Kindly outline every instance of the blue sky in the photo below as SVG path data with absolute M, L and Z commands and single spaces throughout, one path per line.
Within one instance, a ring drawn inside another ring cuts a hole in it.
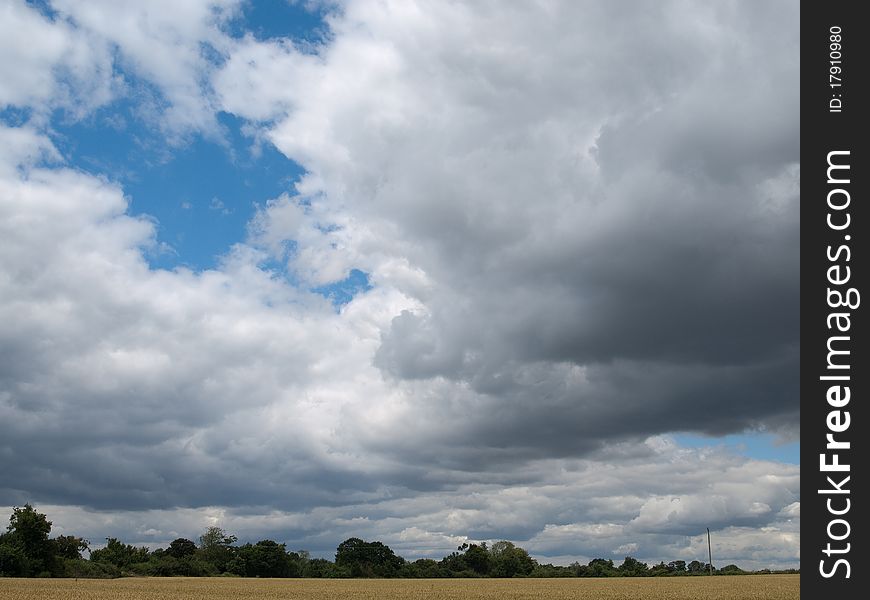
M 245 240 L 247 224 L 254 214 L 256 206 L 283 193 L 293 193 L 293 184 L 303 170 L 268 144 L 255 146 L 253 141 L 242 134 L 240 121 L 227 114 L 218 115 L 224 139 L 218 141 L 197 136 L 179 147 L 166 147 L 148 126 L 133 116 L 130 101 L 103 110 L 89 121 L 57 126 L 55 139 L 58 147 L 75 166 L 88 172 L 107 174 L 121 183 L 130 199 L 130 214 L 154 217 L 158 225 L 158 241 L 166 245 L 162 251 L 148 254 L 149 262 L 156 268 L 171 268 L 181 265 L 197 270 L 214 268 L 218 260 L 232 245 Z M 109 124 L 116 122 L 123 124 L 120 131 Z
M 759 459 L 772 460 L 788 463 L 800 464 L 800 441 L 784 441 L 774 434 L 753 432 L 749 434 L 735 434 L 718 437 L 708 437 L 689 434 L 674 434 L 675 441 L 682 446 L 697 448 L 717 448 Z
M 302 1 L 290 2 L 282 0 L 267 0 L 265 1 L 247 3 L 243 9 L 243 17 L 235 21 L 229 30 L 235 35 L 250 34 L 261 40 L 272 38 L 288 38 L 300 42 L 319 42 L 327 31 L 323 21 L 323 8 L 315 3 L 307 3 Z
M 246 122 L 228 112 L 219 112 L 216 116 L 219 126 L 218 135 L 193 135 L 178 143 L 170 144 L 141 113 L 142 101 L 136 87 L 155 93 L 152 85 L 120 67 L 118 73 L 133 91 L 129 97 L 119 99 L 78 121 L 58 109 L 52 119 L 51 138 L 70 165 L 87 172 L 106 176 L 122 185 L 129 200 L 129 214 L 151 217 L 157 226 L 157 245 L 144 254 L 152 268 L 173 269 L 181 266 L 198 271 L 215 268 L 233 245 L 245 241 L 248 225 L 258 208 L 284 193 L 295 195 L 294 184 L 305 170 L 266 141 L 258 140 L 245 130 Z M 225 26 L 234 37 L 252 36 L 259 40 L 285 38 L 303 46 L 322 42 L 326 32 L 322 8 L 275 0 L 243 4 L 241 14 Z M 352 268 L 346 280 L 307 288 L 330 299 L 338 308 L 350 301 L 356 293 L 369 289 L 368 273 Z M 7 110 L 4 120 L 9 123 L 25 121 L 29 113 Z M 263 265 L 292 279 L 279 262 L 266 260 Z M 44 3 L 35 3 L 48 15 L 53 14 Z
M 326 557 L 345 536 L 381 539 L 408 557 L 435 555 L 468 539 L 513 539 L 539 557 L 564 563 L 627 551 L 648 562 L 696 556 L 706 526 L 728 543 L 731 562 L 750 567 L 799 565 L 799 301 L 798 11 L 786 3 L 774 8 L 747 2 L 720 12 L 664 3 L 660 9 L 604 10 L 571 1 L 505 11 L 470 1 L 433 6 L 411 0 L 316 2 L 213 0 L 0 1 L 0 152 L 0 352 L 14 359 L 0 365 L 0 466 L 16 486 L 0 485 L 0 505 L 31 501 L 52 507 L 51 519 L 78 534 L 158 545 L 217 521 L 246 541 L 269 536 Z M 747 23 L 783 32 L 771 42 Z

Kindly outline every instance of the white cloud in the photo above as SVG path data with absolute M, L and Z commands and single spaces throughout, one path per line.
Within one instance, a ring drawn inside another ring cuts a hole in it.
M 32 109 L 31 121 L 45 125 L 52 109 L 63 108 L 74 118 L 83 118 L 95 109 L 121 97 L 131 98 L 139 115 L 160 127 L 167 141 L 177 145 L 196 132 L 219 140 L 222 134 L 215 116 L 216 108 L 210 81 L 212 73 L 234 43 L 224 29 L 228 22 L 240 14 L 241 0 L 220 0 L 128 2 L 105 1 L 84 3 L 56 0 L 49 3 L 48 16 L 20 0 L 5 0 L 0 7 L 0 49 L 5 57 L 0 72 L 0 104 Z
M 67 0 L 53 0 L 52 7 L 83 31 L 100 39 L 118 50 L 120 66 L 158 87 L 167 105 L 159 109 L 159 123 L 170 137 L 191 131 L 217 136 L 219 131 L 215 118 L 209 83 L 214 61 L 222 55 L 229 43 L 229 38 L 220 28 L 239 11 L 240 0 L 202 0 L 179 2 L 168 0 L 153 0 L 149 2 L 104 0 L 84 3 Z M 216 56 L 210 59 L 209 52 Z
M 262 256 L 242 245 L 225 258 L 221 270 L 199 273 L 150 270 L 141 252 L 155 241 L 152 221 L 126 216 L 127 202 L 116 184 L 65 168 L 49 169 L 33 166 L 26 173 L 4 168 L 0 188 L 3 244 L 0 253 L 3 265 L 2 302 L 4 353 L 15 357 L 2 367 L 4 438 L 22 453 L 36 430 L 52 448 L 40 458 L 20 464 L 11 480 L 40 488 L 50 483 L 33 465 L 70 472 L 81 469 L 83 478 L 94 464 L 107 476 L 140 478 L 147 488 L 154 477 L 219 469 L 219 454 L 241 467 L 251 460 L 265 460 L 274 466 L 282 447 L 287 450 L 282 470 L 333 462 L 347 444 L 334 431 L 344 405 L 364 401 L 365 395 L 349 394 L 348 381 L 386 398 L 390 393 L 366 357 L 374 351 L 378 332 L 404 301 L 388 289 L 367 295 L 339 316 L 322 297 L 299 292 L 256 267 Z M 151 503 L 125 484 L 112 492 L 99 485 L 77 487 L 80 501 L 99 505 L 118 502 L 100 496 L 120 494 L 134 502 Z M 26 156 L 51 143 L 31 131 L 3 128 L 4 149 L 18 148 Z M 157 462 L 135 474 L 124 470 L 147 455 Z M 186 503 L 185 485 L 179 479 L 176 501 Z M 273 440 L 263 445 L 259 437 L 272 429 Z M 179 459 L 162 465 L 168 454 L 177 452 Z M 210 493 L 203 481 L 201 502 Z M 64 452 L 63 465 L 53 463 Z
M 287 90 L 301 89 L 319 61 L 317 56 L 300 52 L 287 39 L 278 39 L 265 42 L 258 42 L 249 36 L 235 43 L 226 62 L 214 78 L 214 84 L 223 109 L 255 121 L 265 121 L 283 115 L 292 108 L 292 95 Z
M 799 492 L 798 467 L 748 461 L 723 454 L 701 461 L 699 451 L 674 448 L 655 457 L 608 468 L 593 461 L 565 461 L 547 464 L 543 481 L 515 487 L 469 483 L 449 489 L 374 496 L 331 506 L 316 506 L 294 510 L 253 511 L 228 507 L 206 506 L 196 509 L 97 512 L 60 506 L 41 506 L 65 533 L 77 526 L 77 532 L 98 540 L 108 535 L 120 535 L 128 541 L 159 546 L 180 535 L 194 539 L 208 526 L 216 524 L 251 541 L 265 537 L 287 542 L 291 548 L 304 548 L 329 557 L 338 541 L 353 536 L 382 540 L 407 558 L 443 557 L 465 541 L 494 541 L 508 536 L 542 561 L 562 564 L 594 558 L 632 555 L 652 564 L 661 561 L 706 559 L 706 527 L 685 519 L 682 530 L 660 533 L 641 532 L 630 523 L 663 488 L 680 484 L 680 479 L 713 484 L 718 477 L 710 471 L 726 472 L 726 481 L 751 481 L 756 488 L 749 498 L 777 498 L 774 502 L 783 503 L 786 495 Z M 799 561 L 799 517 L 756 515 L 755 525 L 734 526 L 711 521 L 716 566 L 735 563 L 746 569 L 794 567 Z M 723 506 L 740 506 L 746 503 L 747 493 L 724 493 L 719 500 Z M 786 478 L 785 487 L 768 482 L 764 470 Z M 680 473 L 673 473 L 674 461 L 686 464 Z
M 113 97 L 115 84 L 112 73 L 111 55 L 99 39 L 79 32 L 64 19 L 51 20 L 23 1 L 6 0 L 0 4 L 0 54 L 4 57 L 0 65 L 0 108 L 8 105 L 34 108 L 37 120 L 44 120 L 51 109 L 60 107 L 81 114 L 107 102 Z

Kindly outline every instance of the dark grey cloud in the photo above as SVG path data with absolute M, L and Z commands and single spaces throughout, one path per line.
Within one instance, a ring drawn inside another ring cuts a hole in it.
M 596 55 L 609 72 L 636 75 L 605 83 L 617 102 L 602 109 L 595 91 L 601 74 L 561 68 L 577 62 L 568 59 L 516 77 L 535 79 L 523 92 L 534 97 L 549 85 L 565 93 L 548 95 L 543 113 L 521 113 L 493 93 L 482 114 L 512 116 L 489 128 L 449 104 L 435 109 L 475 128 L 474 140 L 459 140 L 413 120 L 408 138 L 426 140 L 418 147 L 407 144 L 382 169 L 386 183 L 372 190 L 354 185 L 356 172 L 340 173 L 379 213 L 407 233 L 412 257 L 435 282 L 424 309 L 395 316 L 376 355 L 376 363 L 388 376 L 408 380 L 446 378 L 484 395 L 479 413 L 463 404 L 458 431 L 474 434 L 477 446 L 529 444 L 531 452 L 577 451 L 614 438 L 679 429 L 724 433 L 758 426 L 768 421 L 797 427 L 798 267 L 799 117 L 796 19 L 772 49 L 757 42 L 742 10 L 677 12 L 672 4 L 621 16 L 618 35 Z M 651 19 L 683 32 L 680 41 L 703 57 L 678 78 L 665 75 L 681 63 L 663 58 L 680 43 L 663 44 L 659 28 L 644 29 Z M 579 366 L 590 379 L 582 385 L 567 385 L 565 364 Z M 443 96 L 464 100 L 447 77 L 430 84 Z M 636 73 L 633 61 L 652 54 L 650 70 Z M 357 142 L 338 133 L 333 136 L 352 154 Z M 705 42 L 691 36 L 705 26 L 716 33 Z M 543 51 L 562 48 L 557 41 L 541 40 Z M 761 72 L 754 65 L 764 58 L 776 63 Z M 571 444 L 569 432 L 582 433 L 585 440 Z M 430 108 L 402 107 L 412 115 Z M 458 151 L 461 161 L 451 162 L 450 150 Z M 353 157 L 365 164 L 370 158 L 361 153 Z M 444 391 L 462 397 L 462 387 Z M 585 21 L 602 17 L 593 9 Z M 586 147 L 576 139 L 586 130 Z

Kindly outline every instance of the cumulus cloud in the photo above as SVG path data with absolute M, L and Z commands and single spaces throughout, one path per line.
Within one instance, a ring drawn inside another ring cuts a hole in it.
M 156 87 L 162 93 L 154 109 L 160 112 L 158 123 L 171 135 L 191 131 L 216 135 L 218 130 L 210 93 L 209 76 L 215 62 L 220 58 L 230 38 L 221 29 L 239 10 L 240 0 L 198 0 L 189 2 L 155 1 L 144 3 L 133 1 L 116 2 L 110 0 L 84 3 L 66 0 L 54 0 L 52 7 L 82 30 L 98 37 L 118 50 L 120 65 Z
M 343 224 L 303 242 L 290 267 L 338 280 L 353 266 L 370 270 L 377 281 L 382 263 L 404 260 L 432 283 L 422 289 L 391 282 L 422 306 L 395 316 L 374 359 L 385 375 L 400 381 L 445 380 L 456 385 L 434 384 L 444 395 L 419 401 L 423 413 L 472 394 L 483 422 L 501 406 L 494 443 L 536 434 L 562 446 L 567 435 L 548 435 L 551 428 L 582 432 L 584 439 L 692 428 L 718 434 L 762 425 L 797 430 L 798 159 L 797 20 L 772 48 L 757 43 L 753 18 L 738 5 L 714 8 L 671 3 L 620 13 L 618 32 L 609 26 L 617 15 L 599 5 L 577 4 L 501 8 L 351 2 L 329 20 L 335 38 L 314 58 L 277 42 L 258 49 L 288 67 L 289 86 L 258 68 L 249 39 L 237 52 L 247 66 L 246 93 L 252 98 L 283 97 L 286 115 L 264 129 L 280 150 L 309 169 L 299 193 L 317 198 L 320 222 Z M 225 103 L 254 121 L 281 108 L 279 102 L 245 111 L 234 87 L 216 86 Z M 281 207 L 274 206 L 275 221 L 267 227 L 271 246 L 281 237 Z M 558 422 L 527 400 L 532 397 L 558 409 Z M 221 75 L 237 82 L 234 54 Z M 302 238 L 295 224 L 284 230 L 285 241 Z M 775 63 L 769 70 L 752 68 L 762 55 Z M 775 93 L 777 110 L 768 119 L 763 108 Z M 340 255 L 345 269 L 323 269 Z M 641 416 L 640 405 L 658 409 Z
M 4 58 L 0 67 L 0 106 L 33 107 L 39 119 L 45 119 L 52 108 L 65 108 L 74 113 L 82 114 L 110 100 L 114 92 L 111 55 L 98 38 L 78 32 L 67 20 L 48 18 L 24 2 L 12 0 L 0 3 L 0 53 Z
M 65 109 L 72 118 L 83 118 L 95 109 L 120 98 L 131 99 L 139 117 L 158 127 L 170 143 L 178 144 L 197 132 L 219 140 L 221 136 L 211 84 L 211 74 L 224 59 L 233 40 L 226 31 L 228 23 L 241 14 L 241 0 L 199 0 L 188 2 L 76 2 L 53 0 L 42 10 L 21 0 L 8 0 L 0 6 L 2 13 L 0 49 L 6 58 L 0 72 L 0 104 L 34 111 L 30 118 L 44 125 L 52 109 Z
M 158 544 L 216 523 L 248 537 L 271 536 L 323 553 L 349 535 L 382 539 L 407 556 L 443 556 L 464 539 L 514 539 L 539 556 L 567 561 L 626 551 L 648 560 L 695 558 L 698 531 L 710 525 L 722 539 L 722 555 L 746 567 L 796 564 L 799 532 L 798 467 L 675 446 L 667 432 L 732 433 L 760 427 L 794 437 L 798 426 L 798 12 L 795 3 L 698 5 L 558 2 L 522 5 L 348 1 L 325 17 L 330 33 L 321 45 L 300 48 L 289 39 L 230 38 L 221 28 L 240 10 L 236 2 L 192 2 L 177 6 L 57 2 L 51 18 L 22 3 L 5 3 L 5 19 L 55 40 L 38 48 L 12 43 L 28 70 L 4 62 L 0 103 L 91 110 L 116 94 L 117 65 L 158 89 L 165 104 L 154 113 L 171 141 L 184 131 L 214 134 L 218 109 L 246 118 L 256 140 L 268 140 L 307 171 L 292 194 L 263 200 L 243 242 L 232 247 L 214 271 L 153 270 L 142 255 L 156 243 L 154 221 L 130 215 L 124 190 L 112 180 L 65 166 L 40 122 L 0 129 L 0 352 L 0 454 L 5 474 L 0 503 L 42 502 L 60 526 L 97 538 L 123 533 L 129 540 Z M 372 287 L 336 311 L 328 300 L 308 290 L 345 280 L 353 268 L 367 272 Z M 782 36 L 757 35 L 773 22 Z
M 158 547 L 181 535 L 194 539 L 209 525 L 218 525 L 249 540 L 271 537 L 286 541 L 291 548 L 302 548 L 327 557 L 334 551 L 335 541 L 351 536 L 381 539 L 407 558 L 442 557 L 465 541 L 491 541 L 510 536 L 542 561 L 565 564 L 607 556 L 618 562 L 628 553 L 647 562 L 704 559 L 707 550 L 704 529 L 691 521 L 669 531 L 651 531 L 635 521 L 661 493 L 678 492 L 684 500 L 708 486 L 718 499 L 715 505 L 696 507 L 713 529 L 716 565 L 736 563 L 745 568 L 785 567 L 799 562 L 799 503 L 790 501 L 799 493 L 799 471 L 796 466 L 758 463 L 707 450 L 684 450 L 666 442 L 652 455 L 603 467 L 599 461 L 569 460 L 547 462 L 544 480 L 525 485 L 507 486 L 470 482 L 449 490 L 436 490 L 293 510 L 247 510 L 243 508 L 208 506 L 193 509 L 99 512 L 59 506 L 46 508 L 64 532 L 73 525 L 96 540 L 110 532 L 123 533 L 125 538 Z M 722 510 L 738 512 L 746 503 L 746 485 L 754 486 L 759 497 L 769 502 L 773 512 L 748 514 L 741 525 L 718 525 Z M 717 483 L 708 474 L 714 470 L 724 474 Z
M 14 489 L 63 497 L 72 492 L 77 502 L 100 506 L 188 504 L 192 478 L 203 480 L 197 503 L 206 503 L 213 490 L 205 473 L 222 478 L 230 491 L 234 472 L 243 475 L 244 465 L 263 460 L 289 475 L 294 461 L 306 472 L 317 469 L 307 450 L 292 448 L 304 437 L 332 434 L 330 421 L 341 414 L 341 385 L 366 363 L 354 354 L 375 343 L 378 320 L 383 324 L 398 296 L 388 291 L 371 294 L 372 311 L 348 310 L 341 320 L 323 297 L 294 290 L 256 267 L 258 254 L 243 246 L 227 255 L 219 272 L 150 271 L 141 251 L 155 241 L 152 221 L 126 215 L 127 202 L 120 189 L 109 181 L 65 168 L 44 168 L 31 162 L 39 149 L 51 153 L 50 142 L 33 131 L 3 128 L 4 149 L 19 148 L 18 165 L 3 172 L 2 193 L 3 328 L 2 401 L 4 445 L 28 460 L 10 462 L 8 483 Z M 215 455 L 223 452 L 236 466 L 221 473 Z M 276 429 L 273 442 L 261 441 L 264 420 Z M 56 482 L 76 473 L 68 488 L 55 488 Z M 328 448 L 311 449 L 329 462 Z M 243 493 L 254 499 L 261 483 Z M 319 392 L 309 386 L 319 379 L 325 384 Z M 275 503 L 286 490 L 270 492 Z M 374 368 L 367 369 L 379 387 Z

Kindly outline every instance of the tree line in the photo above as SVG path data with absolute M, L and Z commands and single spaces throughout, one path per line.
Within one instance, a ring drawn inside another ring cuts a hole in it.
M 680 560 L 650 566 L 630 556 L 617 566 L 610 559 L 596 558 L 586 564 L 574 563 L 568 566 L 541 564 L 530 556 L 526 550 L 507 540 L 490 544 L 465 543 L 440 560 L 424 558 L 409 562 L 381 542 L 352 537 L 338 545 L 334 561 L 312 557 L 304 550 L 288 551 L 285 544 L 268 539 L 239 545 L 236 537 L 217 527 L 208 527 L 196 542 L 185 538 L 174 539 L 166 548 L 153 550 L 124 543 L 116 538 L 108 538 L 104 547 L 90 551 L 88 540 L 70 535 L 50 536 L 52 522 L 28 504 L 13 509 L 7 531 L 0 535 L 0 576 L 23 577 L 87 577 L 106 578 L 132 575 L 147 576 L 231 576 L 256 577 L 369 578 L 529 577 L 616 577 L 704 575 L 711 567 L 699 561 L 687 562 Z M 745 573 L 734 564 L 712 572 L 722 575 Z M 88 550 L 89 558 L 82 556 Z

